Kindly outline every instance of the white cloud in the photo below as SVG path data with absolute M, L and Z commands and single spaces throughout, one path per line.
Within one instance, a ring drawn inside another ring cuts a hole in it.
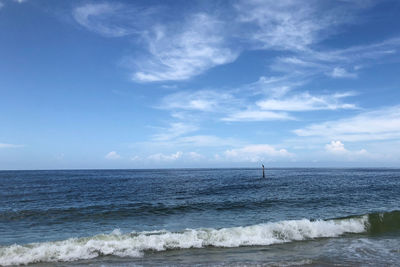
M 270 77 L 272 78 L 261 77 L 258 81 L 237 89 L 233 89 L 229 91 L 221 92 L 214 90 L 202 90 L 195 92 L 180 92 L 169 95 L 163 98 L 158 108 L 170 110 L 194 111 L 216 113 L 215 118 L 224 121 L 258 121 L 281 120 L 293 120 L 294 117 L 285 112 L 276 112 L 279 111 L 287 111 L 291 112 L 321 110 L 353 109 L 357 108 L 355 104 L 341 102 L 343 98 L 355 95 L 354 92 L 335 93 L 328 95 L 312 95 L 307 92 L 285 96 L 295 87 L 299 86 L 301 83 L 287 80 L 291 77 Z M 187 119 L 187 114 L 180 112 L 174 112 L 173 117 L 180 119 Z M 259 100 L 263 95 L 268 95 L 270 98 L 253 102 L 256 96 Z M 282 85 L 286 83 L 286 86 Z M 262 95 L 261 97 L 256 95 Z
M 312 111 L 319 110 L 356 109 L 357 105 L 350 103 L 346 103 L 342 101 L 343 98 L 356 95 L 354 92 L 348 92 L 319 95 L 312 95 L 307 92 L 296 94 L 290 94 L 291 90 L 302 83 L 291 81 L 292 77 L 286 77 L 261 77 L 257 82 L 249 84 L 240 88 L 227 91 L 221 93 L 215 90 L 202 90 L 195 92 L 180 92 L 169 95 L 163 98 L 158 108 L 170 110 L 174 111 L 172 116 L 178 119 L 198 119 L 193 112 L 202 112 L 215 113 L 215 119 L 232 122 L 247 121 L 295 120 L 295 118 L 286 112 Z M 265 94 L 270 97 L 263 100 L 259 100 L 254 103 L 254 99 L 262 99 Z M 175 112 L 175 110 L 180 110 L 180 112 Z
M 147 156 L 147 160 L 159 162 L 164 162 L 183 161 L 189 162 L 192 161 L 196 161 L 205 159 L 206 158 L 202 155 L 196 152 L 186 152 L 178 151 L 175 153 L 170 154 L 158 153 Z
M 331 143 L 325 145 L 326 152 L 327 151 L 333 153 L 345 153 L 348 151 L 344 148 L 344 144 L 340 141 L 331 141 Z
M 313 75 L 327 72 L 332 68 L 325 62 L 321 62 L 312 57 L 312 50 L 297 52 L 295 56 L 281 56 L 273 59 L 269 67 L 272 71 L 285 73 L 285 75 L 291 75 L 291 77 L 301 81 Z
M 248 23 L 253 27 L 242 33 L 259 47 L 266 48 L 271 48 L 281 50 L 293 50 L 298 51 L 305 50 L 311 45 L 319 41 L 323 37 L 327 36 L 334 26 L 348 22 L 349 18 L 340 14 L 346 14 L 335 9 L 318 6 L 318 2 L 306 1 L 290 1 L 286 0 L 274 1 L 245 0 L 247 1 L 239 1 L 236 5 L 236 9 L 239 14 L 238 18 L 241 23 Z
M 353 22 L 359 10 L 372 5 L 372 3 L 361 5 L 355 2 L 342 2 L 331 5 L 325 2 L 311 1 L 304 2 L 287 0 L 280 1 L 266 0 L 268 1 L 248 0 L 234 3 L 235 16 L 228 16 L 221 12 L 183 13 L 174 20 L 166 20 L 164 15 L 171 11 L 166 7 L 143 8 L 138 6 L 110 2 L 92 3 L 81 5 L 73 10 L 73 16 L 78 23 L 89 30 L 108 37 L 118 37 L 130 35 L 135 38 L 135 45 L 141 45 L 144 50 L 133 57 L 126 56 L 123 64 L 133 70 L 132 79 L 137 82 L 178 81 L 189 79 L 204 72 L 213 67 L 235 61 L 243 49 L 265 49 L 288 50 L 293 54 L 276 59 L 270 68 L 284 72 L 303 75 L 324 74 L 336 78 L 357 78 L 355 63 L 359 65 L 366 60 L 380 58 L 396 53 L 399 41 L 395 39 L 385 41 L 381 43 L 338 50 L 326 51 L 315 51 L 313 45 L 335 33 L 336 26 Z M 207 103 L 199 103 L 198 108 L 208 108 Z
M 289 152 L 285 149 L 277 149 L 271 145 L 265 144 L 257 144 L 255 145 L 248 145 L 241 148 L 236 149 L 226 150 L 224 153 L 225 158 L 230 160 L 244 162 L 255 162 L 269 160 L 277 158 L 289 158 L 295 156 Z
M 245 111 L 241 111 L 235 112 L 231 114 L 226 117 L 222 118 L 223 121 L 255 121 L 262 121 L 281 120 L 293 120 L 293 117 L 289 116 L 287 113 L 279 112 L 264 111 L 256 110 L 247 110 Z
M 348 160 L 352 160 L 353 161 L 362 158 L 364 159 L 369 158 L 379 158 L 379 154 L 374 156 L 367 152 L 367 150 L 363 149 L 353 151 L 346 149 L 344 145 L 341 141 L 337 140 L 338 141 L 332 141 L 328 144 L 325 145 L 325 149 L 329 154 L 334 155 L 340 157 L 343 161 L 344 157 Z
M 168 155 L 161 153 L 154 154 L 147 157 L 148 160 L 157 161 L 175 161 L 179 159 L 183 156 L 183 152 L 179 151 L 178 152 L 171 154 Z
M 126 66 L 133 69 L 132 80 L 139 82 L 174 81 L 186 80 L 216 66 L 234 61 L 239 54 L 239 49 L 230 49 L 225 36 L 226 32 L 226 23 L 206 13 L 197 13 L 188 15 L 183 19 L 165 22 L 161 19 L 167 11 L 160 12 L 161 8 L 140 8 L 136 6 L 107 2 L 91 4 L 85 4 L 73 9 L 73 16 L 78 23 L 87 29 L 107 37 L 120 37 L 130 35 L 134 35 L 138 44 L 143 45 L 147 53 L 140 53 L 141 56 L 127 57 L 123 61 Z
M 134 81 L 145 82 L 165 81 L 174 80 L 186 80 L 207 70 L 218 65 L 225 64 L 233 61 L 238 57 L 238 52 L 229 48 L 224 37 L 224 23 L 209 15 L 204 13 L 198 13 L 191 16 L 183 23 L 182 28 L 164 26 L 158 25 L 153 28 L 151 34 L 147 34 L 145 38 L 148 46 L 149 55 L 143 58 L 134 60 L 135 71 L 132 77 Z
M 153 154 L 158 152 L 175 150 L 184 151 L 189 151 L 195 149 L 209 149 L 218 148 L 235 147 L 240 146 L 245 144 L 242 140 L 230 137 L 221 137 L 213 135 L 193 135 L 191 136 L 184 136 L 162 141 L 154 140 L 143 142 L 138 142 L 131 145 L 136 149 L 147 151 L 151 151 Z
M 23 147 L 23 145 L 11 144 L 4 143 L 0 143 L 0 149 L 3 148 L 16 148 Z
M 381 42 L 357 46 L 353 46 L 348 48 L 342 49 L 323 51 L 313 51 L 308 55 L 317 60 L 335 63 L 339 62 L 348 63 L 364 60 L 375 60 L 383 57 L 390 56 L 396 53 L 400 44 L 400 38 L 391 38 L 393 39 L 388 39 Z
M 112 151 L 110 152 L 107 154 L 106 154 L 105 158 L 109 160 L 113 160 L 120 159 L 121 157 L 116 151 Z
M 339 100 L 344 97 L 354 95 L 348 92 L 347 93 L 328 95 L 311 95 L 307 92 L 304 93 L 296 95 L 290 97 L 282 99 L 268 99 L 257 102 L 257 104 L 261 109 L 266 110 L 291 111 L 300 111 L 323 110 L 350 109 L 357 108 L 354 104 L 341 103 Z
M 295 52 L 295 55 L 277 57 L 269 67 L 273 70 L 293 75 L 299 80 L 303 80 L 307 78 L 322 74 L 334 78 L 357 78 L 360 70 L 376 64 L 385 63 L 390 56 L 392 59 L 397 55 L 400 45 L 400 38 L 394 38 L 380 42 L 366 45 L 349 47 L 350 48 L 331 50 L 316 50 L 310 49 Z
M 376 140 L 381 140 L 400 139 L 400 106 L 395 106 L 368 112 L 364 112 L 356 116 L 349 118 L 326 122 L 318 124 L 313 124 L 304 128 L 295 130 L 294 133 L 299 136 L 318 137 L 322 137 L 328 139 L 333 139 L 352 142 Z
M 4 5 L 1 1 L 0 3 L 0 10 L 3 6 L 4 8 Z
M 248 91 L 255 95 L 267 95 L 271 97 L 275 97 L 278 98 L 282 97 L 295 88 L 300 86 L 305 83 L 304 79 L 300 80 L 297 75 L 290 74 L 289 75 L 270 77 L 261 76 L 257 81 L 242 87 L 239 91 Z
M 331 73 L 329 75 L 335 78 L 356 78 L 357 76 L 357 74 L 355 73 L 351 73 L 346 70 L 346 69 L 339 67 L 335 67 Z
M 163 98 L 160 108 L 165 109 L 174 109 L 191 110 L 209 112 L 215 112 L 233 105 L 237 104 L 238 101 L 233 97 L 233 95 L 227 92 L 220 92 L 209 90 L 201 90 L 194 92 L 180 92 L 173 94 L 167 96 Z
M 119 3 L 105 2 L 100 3 L 92 3 L 86 4 L 76 7 L 73 11 L 73 17 L 79 24 L 89 30 L 99 34 L 105 37 L 120 37 L 133 34 L 142 34 L 146 29 L 150 23 L 150 19 L 157 9 L 155 8 L 145 8 L 135 7 L 131 5 L 127 6 Z
M 176 89 L 179 87 L 175 84 L 171 85 L 165 84 L 166 85 L 161 85 L 162 88 L 169 89 Z
M 198 127 L 194 125 L 190 124 L 186 124 L 182 122 L 177 122 L 175 123 L 171 123 L 169 128 L 162 128 L 162 133 L 157 134 L 153 136 L 153 140 L 156 141 L 167 141 L 194 131 L 198 130 Z
M 118 12 L 123 9 L 121 5 L 117 4 L 103 3 L 98 3 L 94 4 L 87 4 L 78 7 L 73 11 L 73 15 L 76 21 L 83 26 L 90 30 L 105 36 L 110 37 L 119 37 L 130 34 L 130 30 L 124 26 L 120 26 L 116 23 L 113 23 L 113 19 L 117 17 Z

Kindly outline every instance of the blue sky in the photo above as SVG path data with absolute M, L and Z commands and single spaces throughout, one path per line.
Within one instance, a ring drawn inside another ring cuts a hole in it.
M 270 167 L 332 167 L 370 166 L 397 167 L 400 162 L 400 1 L 250 1 L 84 1 L 0 0 L 0 169 L 129 168 L 222 167 L 255 167 L 263 163 Z

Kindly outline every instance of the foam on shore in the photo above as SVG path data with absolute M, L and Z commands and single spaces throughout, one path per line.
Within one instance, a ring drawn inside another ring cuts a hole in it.
M 249 226 L 217 229 L 189 229 L 179 232 L 160 231 L 142 232 L 135 232 L 123 235 L 118 229 L 109 234 L 104 234 L 83 238 L 72 238 L 61 241 L 34 243 L 23 245 L 0 246 L 0 266 L 45 262 L 72 261 L 96 258 L 100 256 L 109 255 L 124 257 L 141 257 L 145 251 L 151 250 L 156 251 L 162 251 L 170 249 L 177 249 L 200 248 L 211 246 L 216 247 L 232 247 L 276 244 L 301 240 L 326 237 L 336 237 L 348 233 L 361 233 L 367 231 L 368 225 L 368 215 L 364 216 L 331 220 L 320 220 L 312 221 L 307 219 L 295 220 L 287 220 Z

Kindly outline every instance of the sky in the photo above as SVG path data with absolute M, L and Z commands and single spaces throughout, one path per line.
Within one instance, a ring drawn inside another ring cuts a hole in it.
M 58 169 L 258 167 L 263 163 L 269 167 L 399 167 L 400 159 L 400 2 L 395 0 L 343 0 L 321 1 L 306 0 L 160 1 L 108 1 L 0 0 L 0 169 Z

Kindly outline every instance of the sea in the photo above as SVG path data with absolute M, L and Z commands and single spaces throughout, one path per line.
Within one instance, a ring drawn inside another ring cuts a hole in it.
M 364 168 L 359 169 L 289 168 L 266 168 L 266 177 L 262 179 L 262 170 L 253 168 L 227 169 L 168 169 L 146 170 L 59 170 L 37 171 L 0 171 L 0 266 L 20 265 L 39 266 L 400 266 L 400 169 L 386 169 Z

